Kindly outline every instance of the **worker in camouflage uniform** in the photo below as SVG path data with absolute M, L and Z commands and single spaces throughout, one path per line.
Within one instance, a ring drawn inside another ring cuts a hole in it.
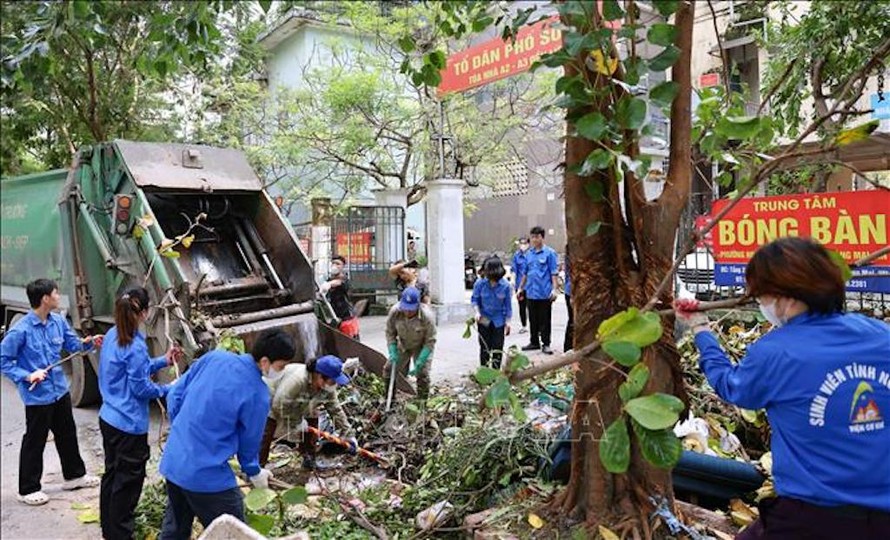
M 417 396 L 424 400 L 429 396 L 431 362 L 436 340 L 436 330 L 433 314 L 427 305 L 421 303 L 421 292 L 415 287 L 407 287 L 402 293 L 400 302 L 391 308 L 387 318 L 385 335 L 387 342 L 389 359 L 384 368 L 384 379 L 388 387 L 394 364 L 403 375 L 417 375 Z M 409 373 L 409 365 L 413 359 L 414 366 Z
M 276 436 L 286 436 L 292 432 L 300 432 L 300 451 L 303 456 L 303 467 L 309 469 L 315 468 L 315 459 L 317 436 L 301 427 L 304 419 L 308 427 L 319 428 L 319 408 L 323 407 L 340 436 L 350 442 L 350 450 L 353 454 L 358 447 L 354 432 L 338 398 L 337 387 L 350 383 L 350 378 L 343 373 L 343 363 L 337 356 L 327 355 L 310 361 L 305 365 L 296 363 L 288 364 L 279 372 L 272 371 L 264 378 L 272 397 L 271 409 L 260 449 L 260 463 L 266 465 L 272 441 Z

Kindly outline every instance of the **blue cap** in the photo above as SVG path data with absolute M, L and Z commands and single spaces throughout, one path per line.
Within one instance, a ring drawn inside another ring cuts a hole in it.
M 416 311 L 419 309 L 420 301 L 420 291 L 415 287 L 412 286 L 407 288 L 402 292 L 399 306 L 400 311 Z
M 342 372 L 343 363 L 341 359 L 332 355 L 327 355 L 319 358 L 316 363 L 316 372 L 334 381 L 340 386 L 350 383 L 350 378 L 344 374 Z

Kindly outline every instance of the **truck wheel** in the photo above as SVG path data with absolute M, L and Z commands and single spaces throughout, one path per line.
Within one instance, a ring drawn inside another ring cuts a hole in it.
M 100 401 L 100 395 L 97 376 L 89 360 L 82 356 L 74 359 L 67 363 L 71 367 L 65 370 L 69 380 L 72 404 L 76 407 L 85 407 L 96 404 Z

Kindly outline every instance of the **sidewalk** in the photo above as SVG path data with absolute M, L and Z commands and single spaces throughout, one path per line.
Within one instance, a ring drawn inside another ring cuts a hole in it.
M 433 358 L 431 378 L 434 384 L 458 383 L 462 378 L 474 372 L 479 366 L 479 346 L 475 329 L 470 339 L 462 339 L 465 328 L 464 323 L 443 325 L 437 328 L 437 341 Z M 386 355 L 385 325 L 386 316 L 361 317 L 361 341 Z M 551 345 L 556 354 L 561 354 L 566 324 L 568 319 L 564 297 L 559 297 L 553 306 L 552 319 Z M 523 346 L 529 343 L 529 335 L 517 333 L 521 327 L 518 312 L 518 306 L 514 298 L 511 335 L 506 337 L 505 348 L 514 345 Z M 528 355 L 532 362 L 548 357 L 538 351 L 533 351 Z M 467 291 L 467 304 L 471 293 Z

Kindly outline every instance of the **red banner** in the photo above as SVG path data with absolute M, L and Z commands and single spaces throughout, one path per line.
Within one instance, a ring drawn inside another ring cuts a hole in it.
M 828 248 L 837 251 L 850 263 L 887 245 L 890 234 L 890 191 L 882 190 L 861 191 L 750 198 L 743 198 L 717 225 L 712 234 L 715 260 L 720 263 L 747 263 L 758 247 L 778 237 L 791 236 L 811 237 Z M 885 255 L 870 264 L 890 267 L 890 255 Z M 712 212 L 716 214 L 729 203 L 726 199 L 715 202 Z
M 371 249 L 372 233 L 368 232 L 360 232 L 358 233 L 341 233 L 336 235 L 336 249 L 335 254 L 347 258 L 347 264 L 362 264 L 371 262 Z
M 552 27 L 559 19 L 558 15 L 519 29 L 515 42 L 506 41 L 499 37 L 485 42 L 448 57 L 446 68 L 441 72 L 442 81 L 438 88 L 439 95 L 462 91 L 487 84 L 528 70 L 533 62 L 537 60 L 542 54 L 555 52 L 562 47 L 562 31 Z

